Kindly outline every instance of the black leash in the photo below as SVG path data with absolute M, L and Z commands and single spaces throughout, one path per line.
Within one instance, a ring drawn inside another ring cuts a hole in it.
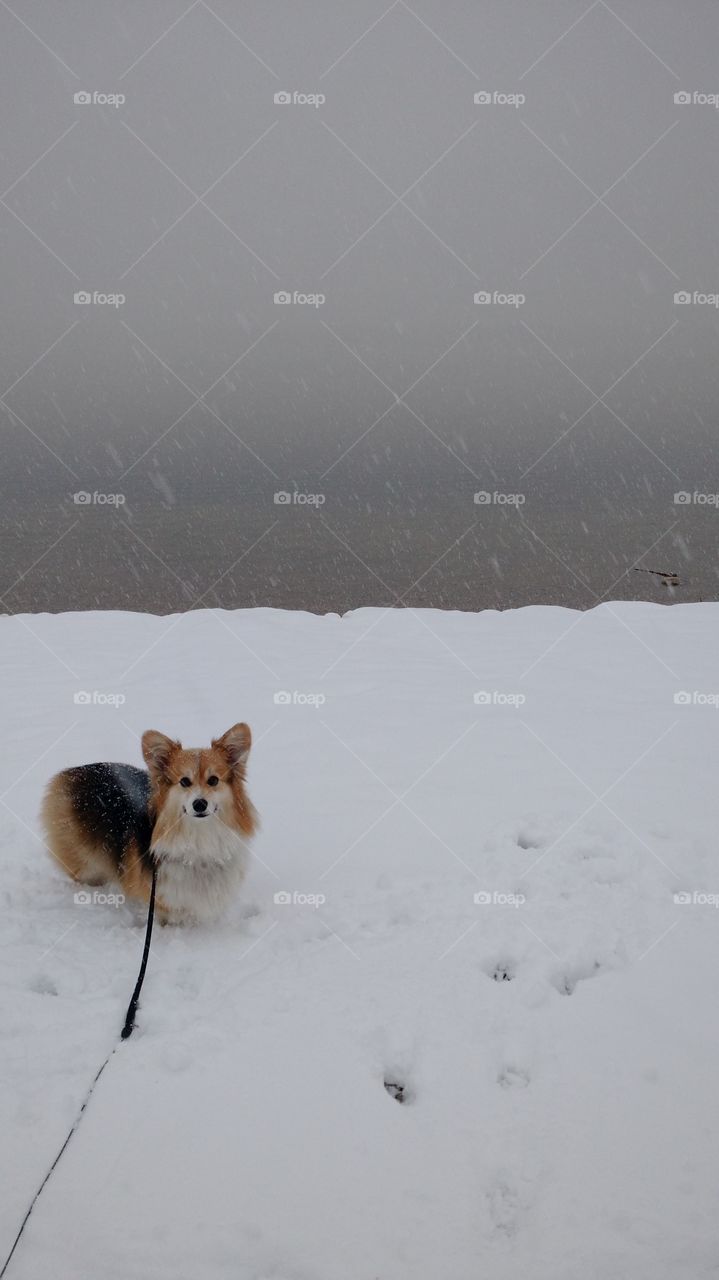
M 58 1164 L 78 1126 L 100 1078 L 120 1044 L 116 1044 L 105 1059 L 96 1074 L 87 1092 L 73 1124 L 56 1156 L 35 1193 L 19 1229 L 9 1253 L 0 1271 L 0 1280 L 4 1277 L 36 1203 Z M 144 946 L 140 970 L 121 1034 L 120 1041 L 128 1039 L 134 1029 L 137 1010 L 148 961 L 154 916 L 157 867 L 153 865 L 152 883 Z
M 87 1106 L 98 1081 L 118 1046 L 116 1045 L 107 1056 L 93 1080 L 81 1106 L 77 1116 L 61 1147 L 36 1192 L 24 1217 L 11 1249 L 0 1272 L 0 1280 L 5 1274 L 36 1203 L 60 1160 L 78 1126 L 83 1113 Z
M 149 954 L 154 918 L 157 871 L 156 863 L 153 863 L 152 883 L 147 922 L 145 941 L 139 975 L 128 1008 L 124 1025 L 121 1034 L 122 1041 L 128 1039 L 134 1030 L 136 1013 L 138 1008 L 139 999 L 144 980 Z

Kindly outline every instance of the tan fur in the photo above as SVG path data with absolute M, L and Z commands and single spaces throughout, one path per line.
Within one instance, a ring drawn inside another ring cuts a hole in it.
M 52 779 L 46 791 L 41 808 L 41 820 L 47 836 L 47 846 L 50 853 L 73 880 L 90 885 L 102 885 L 116 878 L 117 870 L 107 853 L 87 838 L 74 813 L 65 778 L 60 773 Z
M 147 731 L 142 737 L 142 750 L 150 775 L 152 790 L 151 806 L 155 814 L 155 841 L 170 842 L 178 832 L 181 816 L 182 794 L 176 789 L 181 777 L 186 776 L 208 797 L 212 795 L 221 800 L 221 818 L 230 826 L 236 826 L 248 840 L 256 831 L 258 823 L 257 814 L 244 789 L 245 775 L 244 759 L 250 751 L 251 737 L 249 726 L 239 723 L 219 739 L 214 739 L 209 749 L 186 749 L 179 743 L 155 731 Z M 206 781 L 213 776 L 219 779 L 217 787 L 211 789 Z
M 184 859 L 189 826 L 193 835 L 200 830 L 199 822 L 219 822 L 234 839 L 248 840 L 257 828 L 257 815 L 245 790 L 245 764 L 252 741 L 248 725 L 237 724 L 208 748 L 190 749 L 154 730 L 147 731 L 142 738 L 142 749 L 150 780 L 149 817 L 152 825 L 152 849 L 171 862 L 174 849 Z M 94 833 L 87 799 L 79 807 L 73 804 L 74 774 L 86 775 L 86 767 L 81 766 L 56 775 L 48 785 L 40 813 L 50 854 L 73 880 L 95 886 L 116 880 L 126 897 L 148 903 L 153 876 L 134 838 L 128 839 L 119 855 L 103 845 Z M 213 817 L 194 819 L 183 800 L 202 797 L 213 810 Z M 157 911 L 160 922 L 186 917 L 164 903 L 159 887 L 164 872 L 158 875 Z M 183 788 L 179 780 L 188 779 L 191 786 Z
M 118 880 L 126 896 L 136 899 L 145 903 L 149 903 L 152 881 L 152 876 L 141 860 L 140 853 L 135 841 L 131 841 L 128 845 L 119 868 Z M 161 909 L 161 902 L 157 900 L 158 909 Z
M 42 803 L 41 820 L 47 834 L 47 847 L 50 854 L 73 880 L 91 886 L 98 886 L 117 881 L 126 896 L 145 903 L 149 902 L 151 887 L 151 876 L 142 862 L 136 843 L 132 840 L 127 846 L 120 864 L 116 864 L 106 851 L 88 838 L 73 810 L 65 779 L 61 773 L 51 780 Z M 163 907 L 158 899 L 158 910 L 162 915 Z

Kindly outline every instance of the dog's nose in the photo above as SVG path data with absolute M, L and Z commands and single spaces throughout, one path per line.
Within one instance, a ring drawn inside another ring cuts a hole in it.
M 200 814 L 205 812 L 208 806 L 207 800 L 203 798 L 198 798 L 193 801 L 193 809 L 196 813 Z

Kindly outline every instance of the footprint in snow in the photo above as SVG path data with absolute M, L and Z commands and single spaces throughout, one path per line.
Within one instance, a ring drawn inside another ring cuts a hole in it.
M 578 983 L 595 976 L 601 971 L 601 965 L 597 960 L 592 964 L 574 965 L 554 975 L 550 980 L 555 989 L 562 995 L 572 995 Z
M 58 996 L 58 988 L 52 979 L 46 974 L 38 974 L 29 983 L 27 987 L 36 994 Z
M 486 1196 L 489 1214 L 496 1232 L 510 1238 L 516 1234 L 520 1209 L 522 1208 L 519 1193 L 510 1180 L 503 1175 L 499 1175 L 494 1185 L 488 1189 Z
M 384 1087 L 389 1096 L 401 1104 L 405 1103 L 405 1085 L 392 1080 L 384 1080 Z
M 541 848 L 543 842 L 536 834 L 524 828 L 519 831 L 516 841 L 519 848 L 526 851 Z
M 505 1064 L 500 1070 L 497 1077 L 497 1082 L 503 1089 L 516 1088 L 527 1088 L 530 1082 L 531 1078 L 529 1071 L 523 1068 L 508 1064 Z
M 516 976 L 516 970 L 514 962 L 510 959 L 505 958 L 501 960 L 489 962 L 482 968 L 486 975 L 497 983 L 512 982 Z
M 414 1091 L 408 1082 L 404 1072 L 397 1071 L 392 1069 L 386 1072 L 383 1082 L 385 1090 L 389 1096 L 397 1102 L 404 1105 L 413 1101 L 415 1096 Z

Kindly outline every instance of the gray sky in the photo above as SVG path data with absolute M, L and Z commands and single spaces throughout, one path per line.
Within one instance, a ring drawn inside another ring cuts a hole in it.
M 701 591 L 714 590 L 717 506 L 676 507 L 674 493 L 719 490 L 716 458 L 718 309 L 704 296 L 719 293 L 716 227 L 719 11 L 712 0 L 595 0 L 456 0 L 267 3 L 14 0 L 0 6 L 2 138 L 0 373 L 6 592 L 37 555 L 47 556 L 22 597 L 21 607 L 76 607 L 70 580 L 79 571 L 98 584 L 88 602 L 111 607 L 114 567 L 107 520 L 144 521 L 143 540 L 177 573 L 201 552 L 203 506 L 230 504 L 236 533 L 215 559 L 250 544 L 279 516 L 286 522 L 277 571 L 311 572 L 306 560 L 293 566 L 292 520 L 309 514 L 276 510 L 276 491 L 322 493 L 326 551 L 343 538 L 369 574 L 354 603 L 372 603 L 372 570 L 412 546 L 405 586 L 477 519 L 482 577 L 511 580 L 519 560 L 505 548 L 495 517 L 471 502 L 474 491 L 522 494 L 524 535 L 547 543 L 547 598 L 556 599 L 554 550 L 567 562 L 567 589 L 589 521 L 595 561 L 608 528 L 630 525 L 625 568 L 662 536 L 664 559 L 693 544 L 703 573 Z M 73 492 L 122 493 L 122 510 L 78 511 Z M 187 519 L 169 538 L 163 515 L 179 506 Z M 153 607 L 144 588 L 134 607 Z

